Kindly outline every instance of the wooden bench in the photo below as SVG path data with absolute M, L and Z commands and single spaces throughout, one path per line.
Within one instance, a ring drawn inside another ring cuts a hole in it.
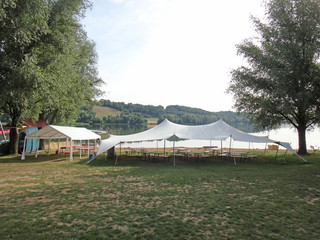
M 220 154 L 217 156 L 224 158 L 224 157 L 226 158 L 233 159 L 234 163 L 235 166 L 238 159 L 239 160 L 241 161 L 244 160 L 244 161 L 251 160 L 257 158 L 257 155 L 249 155 L 248 152 L 225 152 Z

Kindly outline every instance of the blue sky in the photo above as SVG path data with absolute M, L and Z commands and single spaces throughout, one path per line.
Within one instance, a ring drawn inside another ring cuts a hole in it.
M 106 92 L 103 98 L 115 101 L 167 106 L 175 104 L 200 108 L 211 111 L 221 111 L 232 110 L 233 101 L 232 96 L 225 93 L 227 87 L 230 80 L 230 70 L 246 63 L 236 52 L 236 45 L 243 40 L 254 36 L 253 26 L 250 20 L 250 15 L 262 18 L 264 10 L 259 0 L 226 0 L 222 1 L 212 0 L 93 0 L 93 10 L 87 10 L 86 16 L 82 21 L 90 39 L 96 43 L 96 50 L 99 58 L 98 65 L 99 74 L 106 84 L 101 88 Z

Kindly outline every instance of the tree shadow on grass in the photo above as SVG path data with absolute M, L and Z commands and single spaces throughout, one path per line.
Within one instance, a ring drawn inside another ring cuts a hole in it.
M 49 155 L 43 154 L 39 154 L 37 158 L 36 158 L 34 154 L 29 154 L 25 156 L 25 160 L 21 160 L 21 155 L 9 155 L 0 157 L 0 164 L 3 163 L 18 163 L 22 164 L 31 163 L 52 162 L 69 162 L 69 156 L 51 154 Z
M 151 167 L 178 167 L 182 165 L 192 167 L 200 167 L 208 165 L 217 165 L 232 166 L 234 165 L 233 161 L 229 161 L 223 160 L 219 158 L 207 159 L 199 159 L 195 158 L 183 159 L 179 158 L 175 159 L 175 166 L 172 158 L 166 159 L 165 161 L 161 160 L 147 160 L 140 157 L 126 156 L 122 156 L 117 159 L 113 158 L 108 158 L 107 160 L 104 156 L 100 156 L 89 163 L 88 162 L 88 166 L 93 167 Z
M 217 166 L 240 167 L 251 166 L 264 166 L 269 165 L 278 166 L 289 165 L 287 166 L 299 165 L 303 165 L 307 164 L 295 155 L 288 155 L 284 158 L 283 156 L 278 156 L 276 159 L 275 155 L 260 155 L 256 157 L 258 158 L 247 160 L 237 160 L 235 164 L 233 159 L 229 158 L 224 158 L 216 157 L 205 159 L 199 159 L 195 158 L 187 159 L 183 159 L 177 158 L 175 163 L 176 167 L 180 165 L 193 167 L 212 166 L 216 165 Z M 131 167 L 144 166 L 142 167 L 153 166 L 168 166 L 173 167 L 173 160 L 169 158 L 169 161 L 147 161 L 137 157 L 127 156 L 121 156 L 116 160 L 115 158 L 107 159 L 103 155 L 98 157 L 89 163 L 88 164 L 89 167 L 124 167 L 126 166 Z M 314 158 L 308 158 L 309 164 L 314 164 Z

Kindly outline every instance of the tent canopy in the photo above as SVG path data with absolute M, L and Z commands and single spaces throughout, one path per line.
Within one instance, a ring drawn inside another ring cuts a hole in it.
M 254 142 L 261 143 L 275 143 L 287 148 L 290 152 L 295 153 L 295 152 L 291 147 L 289 143 L 281 142 L 269 139 L 268 137 L 264 137 L 256 136 L 243 132 L 229 125 L 222 120 L 221 119 L 216 122 L 210 124 L 193 126 L 183 125 L 178 124 L 170 122 L 169 120 L 165 119 L 163 122 L 156 126 L 143 132 L 138 133 L 129 135 L 110 135 L 109 139 L 102 140 L 100 147 L 96 155 L 98 155 L 121 143 L 130 142 L 155 141 L 160 140 L 178 141 L 181 140 L 225 140 L 230 137 L 236 141 Z
M 45 127 L 44 127 L 38 131 L 31 134 L 26 137 L 25 139 L 22 157 L 20 158 L 24 159 L 25 157 L 25 143 L 27 138 L 46 139 L 66 139 L 70 141 L 70 161 L 74 160 L 73 159 L 73 154 L 72 156 L 73 150 L 72 141 L 77 140 L 87 140 L 89 145 L 89 140 L 101 140 L 101 136 L 85 128 L 71 127 L 61 126 L 49 125 Z M 89 150 L 88 153 L 89 155 Z
M 38 131 L 27 136 L 28 138 L 49 139 L 66 139 L 66 138 L 74 140 L 94 140 L 101 139 L 100 135 L 96 134 L 93 132 L 85 128 L 71 127 L 62 126 L 48 125 Z

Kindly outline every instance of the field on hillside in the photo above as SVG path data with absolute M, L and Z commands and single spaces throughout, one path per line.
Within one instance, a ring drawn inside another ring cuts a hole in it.
M 105 116 L 119 116 L 121 113 L 121 111 L 108 107 L 100 106 L 95 105 L 94 107 L 93 105 L 93 112 L 97 113 L 96 114 L 96 117 L 101 118 L 103 118 Z M 149 126 L 153 126 L 157 125 L 158 121 L 158 118 L 148 118 L 146 119 L 147 121 Z
M 309 239 L 319 239 L 320 211 L 320 153 L 311 154 L 306 157 L 310 164 L 304 164 L 298 157 L 288 154 L 285 165 L 281 159 L 276 160 L 273 153 L 264 154 L 257 152 L 259 156 L 255 161 L 239 162 L 235 167 L 232 162 L 218 159 L 196 161 L 179 160 L 174 168 L 171 162 L 148 162 L 135 159 L 119 158 L 116 166 L 114 160 L 105 160 L 103 155 L 89 164 L 84 160 L 75 159 L 71 164 L 66 155 L 41 155 L 36 160 L 33 155 L 27 155 L 25 162 L 14 156 L 0 157 L 0 239 Z
M 152 127 L 158 124 L 158 118 L 147 118 L 148 126 Z
M 97 113 L 96 114 L 96 117 L 99 118 L 103 118 L 105 116 L 119 116 L 121 112 L 121 111 L 111 108 L 107 107 L 99 106 L 93 106 L 93 112 Z

